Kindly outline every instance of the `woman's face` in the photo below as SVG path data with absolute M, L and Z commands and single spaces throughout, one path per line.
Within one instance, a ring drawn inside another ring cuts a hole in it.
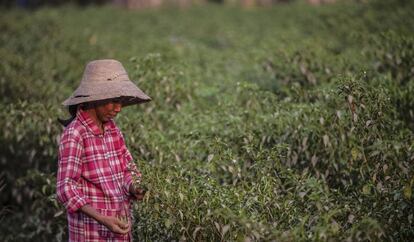
M 97 118 L 103 123 L 107 122 L 111 119 L 116 117 L 116 115 L 120 112 L 122 108 L 122 104 L 121 100 L 117 99 L 114 99 L 110 101 L 103 104 L 97 105 L 95 108 Z

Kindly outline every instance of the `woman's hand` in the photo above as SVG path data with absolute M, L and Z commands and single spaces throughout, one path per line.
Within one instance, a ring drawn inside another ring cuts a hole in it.
M 104 225 L 111 231 L 115 233 L 121 234 L 125 234 L 129 232 L 130 228 L 130 224 L 129 223 L 125 223 L 118 219 L 118 218 L 110 216 L 104 216 L 101 221 L 103 225 Z
M 88 204 L 87 204 L 80 208 L 81 211 L 90 217 L 94 219 L 105 226 L 110 230 L 115 233 L 124 234 L 128 233 L 131 225 L 129 223 L 125 223 L 118 219 L 118 218 L 110 216 L 105 216 L 101 214 L 94 208 Z
M 136 200 L 141 201 L 142 201 L 145 195 L 146 191 L 146 189 L 142 188 L 136 187 L 132 184 L 131 183 L 129 190 L 131 194 Z

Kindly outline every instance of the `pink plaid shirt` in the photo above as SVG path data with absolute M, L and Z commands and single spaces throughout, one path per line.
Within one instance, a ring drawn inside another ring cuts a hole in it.
M 126 146 L 121 132 L 112 120 L 104 124 L 104 134 L 89 116 L 87 112 L 79 109 L 76 117 L 65 129 L 60 139 L 59 152 L 59 163 L 57 177 L 57 198 L 63 203 L 67 210 L 69 233 L 69 241 L 81 242 L 86 241 L 90 242 L 101 241 L 132 241 L 131 233 L 123 235 L 113 233 L 103 225 L 79 210 L 84 205 L 88 204 L 105 216 L 115 216 L 123 208 L 127 208 L 127 213 L 130 218 L 130 200 L 129 187 L 132 182 L 131 174 L 127 169 L 127 163 L 132 161 L 132 157 Z

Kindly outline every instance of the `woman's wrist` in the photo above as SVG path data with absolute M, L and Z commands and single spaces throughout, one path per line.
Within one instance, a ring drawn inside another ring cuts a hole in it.
M 99 223 L 104 224 L 105 222 L 105 216 L 100 213 L 94 208 L 88 204 L 87 204 L 80 208 L 80 209 L 83 213 L 99 222 Z

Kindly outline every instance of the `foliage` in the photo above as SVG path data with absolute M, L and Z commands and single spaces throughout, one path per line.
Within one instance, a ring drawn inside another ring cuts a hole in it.
M 0 212 L 0 219 L 10 221 L 0 225 L 1 241 L 66 240 L 67 235 L 64 211 L 55 199 L 55 180 L 58 142 L 61 129 L 55 118 L 68 115 L 59 105 L 77 87 L 85 62 L 98 58 L 116 58 L 123 62 L 131 78 L 154 99 L 151 103 L 125 108 L 117 120 L 149 190 L 144 201 L 135 206 L 134 236 L 139 241 L 361 241 L 407 241 L 414 235 L 413 206 L 413 102 L 413 3 L 396 1 L 342 2 L 328 6 L 312 7 L 299 2 L 274 8 L 246 10 L 213 6 L 191 8 L 186 10 L 166 9 L 136 12 L 107 7 L 76 8 L 68 6 L 54 9 L 45 8 L 30 12 L 17 9 L 3 11 L 0 17 L 0 52 L 2 59 L 0 70 L 0 126 L 4 128 L 0 136 L 0 168 L 4 175 Z

